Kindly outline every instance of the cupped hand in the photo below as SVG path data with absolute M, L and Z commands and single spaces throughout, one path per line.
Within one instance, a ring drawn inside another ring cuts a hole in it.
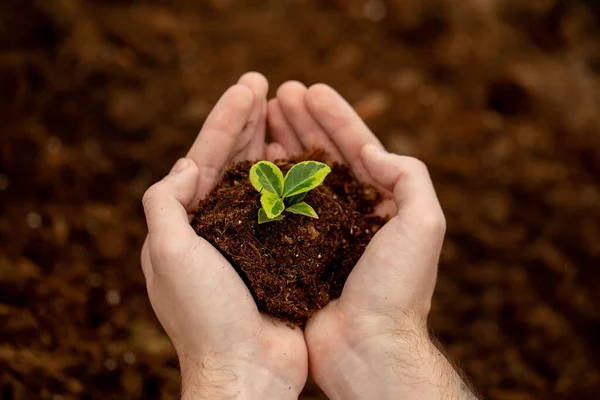
M 275 143 L 265 146 L 265 131 L 268 83 L 261 74 L 249 73 L 241 77 L 238 83 L 227 90 L 211 112 L 186 157 L 179 160 L 167 176 L 146 191 L 143 202 L 148 225 L 148 235 L 142 250 L 142 265 L 151 302 L 157 316 L 173 343 L 178 355 L 182 372 L 184 399 L 201 398 L 271 398 L 276 399 L 297 398 L 307 378 L 307 350 L 301 329 L 293 329 L 260 313 L 247 287 L 233 268 L 217 250 L 194 232 L 189 223 L 189 213 L 193 212 L 199 200 L 207 194 L 230 164 L 240 160 L 282 157 L 294 150 L 286 144 Z
M 348 103 L 329 86 L 318 84 L 308 88 L 296 81 L 284 83 L 277 91 L 277 97 L 269 102 L 268 115 L 273 137 L 292 153 L 315 147 L 324 148 L 332 160 L 348 164 L 357 178 L 378 188 L 385 199 L 378 212 L 392 217 L 375 235 L 347 280 L 340 298 L 331 302 L 308 322 L 305 333 L 309 354 L 309 364 L 312 377 L 331 399 L 442 398 L 443 393 L 461 395 L 462 382 L 450 365 L 431 343 L 427 330 L 427 319 L 437 275 L 437 266 L 445 231 L 445 220 L 427 169 L 420 160 L 388 153 Z

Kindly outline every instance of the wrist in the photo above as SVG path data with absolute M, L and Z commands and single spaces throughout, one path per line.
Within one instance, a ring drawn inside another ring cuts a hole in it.
M 339 345 L 330 355 L 327 365 L 318 367 L 319 375 L 315 377 L 318 383 L 332 400 L 341 399 L 395 399 L 399 398 L 414 399 L 426 398 L 431 399 L 476 399 L 448 361 L 433 344 L 425 328 L 411 325 L 396 330 L 370 335 L 361 335 L 352 340 L 339 340 Z
M 301 390 L 275 373 L 259 365 L 252 364 L 237 360 L 230 362 L 226 360 L 213 360 L 205 359 L 199 362 L 192 362 L 188 360 L 181 362 L 182 388 L 182 400 L 227 400 L 231 399 L 244 400 L 272 398 L 277 399 L 297 399 Z

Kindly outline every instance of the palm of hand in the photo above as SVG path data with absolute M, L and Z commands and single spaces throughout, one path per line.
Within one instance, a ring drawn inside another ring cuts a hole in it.
M 378 214 L 394 216 L 374 237 L 345 284 L 341 297 L 320 310 L 308 323 L 305 332 L 310 358 L 310 369 L 315 380 L 325 389 L 330 389 L 328 379 L 343 362 L 350 352 L 358 353 L 379 336 L 392 336 L 400 330 L 415 331 L 415 336 L 426 337 L 426 321 L 437 273 L 437 260 L 439 256 L 445 228 L 445 221 L 426 167 L 416 159 L 385 153 L 381 144 L 348 103 L 330 87 L 319 84 L 307 89 L 300 83 L 288 82 L 278 90 L 277 99 L 269 102 L 269 122 L 274 139 L 295 153 L 315 147 L 325 148 L 332 161 L 347 163 L 358 179 L 377 187 L 385 199 L 377 210 Z
M 247 364 L 248 368 L 257 368 L 272 372 L 289 385 L 301 390 L 307 377 L 307 352 L 302 331 L 287 326 L 260 313 L 248 289 L 232 267 L 216 249 L 195 234 L 189 225 L 186 213 L 193 212 L 198 200 L 204 197 L 217 181 L 224 169 L 232 163 L 243 160 L 285 156 L 286 148 L 276 144 L 265 146 L 266 102 L 267 82 L 260 74 L 248 73 L 223 95 L 211 113 L 186 158 L 194 162 L 175 178 L 169 176 L 149 190 L 143 199 L 149 226 L 149 234 L 142 251 L 142 264 L 152 305 L 161 323 L 171 338 L 179 356 L 182 371 L 213 367 L 221 368 L 223 363 Z M 176 225 L 171 215 L 162 215 L 170 206 L 179 217 Z M 169 184 L 173 199 L 166 199 Z

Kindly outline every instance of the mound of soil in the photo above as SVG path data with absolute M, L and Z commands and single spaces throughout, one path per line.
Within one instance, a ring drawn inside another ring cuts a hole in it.
M 257 215 L 260 206 L 260 196 L 252 186 L 248 177 L 252 162 L 241 162 L 227 170 L 219 183 L 199 205 L 192 223 L 196 232 L 221 251 L 236 269 L 251 290 L 260 310 L 287 322 L 303 326 L 312 314 L 323 307 L 331 300 L 340 296 L 345 281 L 374 234 L 386 220 L 372 214 L 379 199 L 376 189 L 358 182 L 345 165 L 334 165 L 324 184 L 308 193 L 305 201 L 313 207 L 319 215 L 319 220 L 286 212 L 283 221 L 258 224 Z M 295 161 L 280 161 L 275 163 L 286 173 Z

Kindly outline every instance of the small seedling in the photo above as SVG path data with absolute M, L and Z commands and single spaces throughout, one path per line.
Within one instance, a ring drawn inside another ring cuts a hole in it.
M 314 218 L 319 217 L 312 207 L 303 201 L 309 191 L 322 184 L 326 176 L 331 172 L 331 168 L 326 164 L 315 161 L 306 161 L 294 164 L 284 177 L 282 171 L 273 163 L 266 161 L 259 161 L 250 168 L 250 180 L 253 186 L 261 195 L 261 207 L 258 213 L 258 224 L 274 221 L 278 221 L 284 218 L 283 211 L 294 213 Z

